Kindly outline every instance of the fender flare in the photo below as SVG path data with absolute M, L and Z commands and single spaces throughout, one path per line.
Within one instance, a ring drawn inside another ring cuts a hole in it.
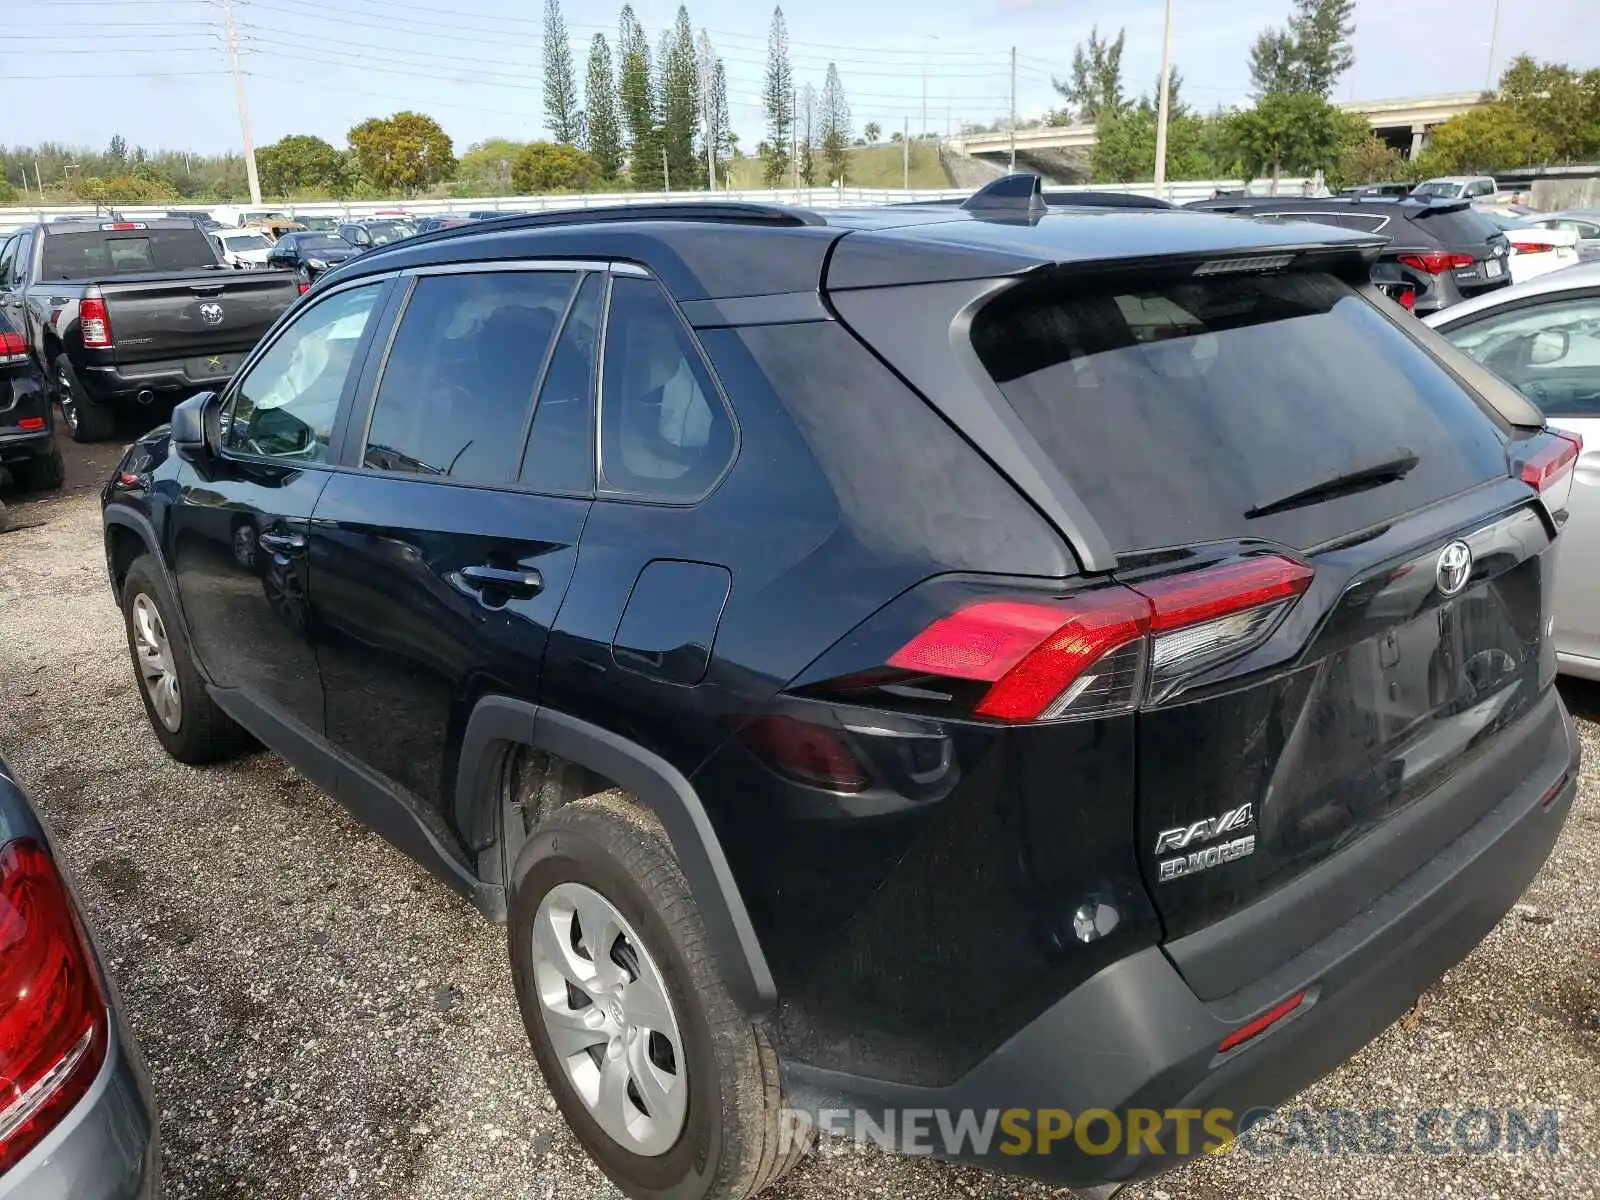
M 178 635 L 182 640 L 196 671 L 207 685 L 213 682 L 204 664 L 194 650 L 194 644 L 171 569 L 160 549 L 160 542 L 153 524 L 145 514 L 122 505 L 106 506 L 103 515 L 103 538 L 109 535 L 110 527 L 119 526 L 133 530 L 144 544 L 146 554 L 155 560 L 157 567 L 158 583 L 165 594 L 162 598 L 175 616 Z M 121 597 L 116 591 L 114 580 L 110 580 L 113 589 L 114 598 L 120 609 Z M 110 572 L 109 541 L 106 546 L 108 577 Z
M 467 723 L 458 764 L 455 796 L 456 823 L 470 844 L 485 844 L 494 831 L 482 828 L 495 807 L 485 802 L 493 793 L 497 746 L 506 743 L 521 744 L 582 766 L 608 778 L 648 807 L 659 819 L 671 843 L 735 998 L 752 1015 L 773 1007 L 777 986 L 715 831 L 701 801 L 688 779 L 665 759 L 607 729 L 551 709 L 497 694 L 479 700 Z

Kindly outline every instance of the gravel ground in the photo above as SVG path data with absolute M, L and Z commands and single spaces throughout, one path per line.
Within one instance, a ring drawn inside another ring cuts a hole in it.
M 194 770 L 168 761 L 148 731 L 129 668 L 120 620 L 106 589 L 95 490 L 118 452 L 68 446 L 69 488 L 41 500 L 7 497 L 17 529 L 0 537 L 0 746 L 47 813 L 96 923 L 154 1080 L 161 1116 L 168 1197 L 580 1198 L 617 1196 L 567 1133 L 528 1050 L 510 987 L 502 932 L 267 752 L 218 769 Z M 1392 1027 L 1359 1056 L 1287 1107 L 1399 1110 L 1403 1125 L 1425 1108 L 1559 1109 L 1559 1154 L 1252 1155 L 1237 1150 L 1119 1194 L 1131 1200 L 1239 1197 L 1600 1197 L 1600 791 L 1600 689 L 1562 684 L 1588 749 L 1580 799 L 1563 838 L 1519 909 L 1426 996 L 1417 1016 Z M 971 1170 L 870 1152 L 814 1157 L 771 1194 L 775 1199 L 891 1197 L 1044 1197 L 1066 1193 Z

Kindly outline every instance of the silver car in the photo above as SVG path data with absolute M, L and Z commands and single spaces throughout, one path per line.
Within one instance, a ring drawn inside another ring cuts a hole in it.
M 1562 672 L 1600 680 L 1600 263 L 1585 263 L 1538 277 L 1532 281 L 1470 300 L 1427 317 L 1425 321 L 1461 350 L 1502 377 L 1542 410 L 1551 426 L 1583 436 L 1584 448 L 1578 459 L 1568 503 L 1569 517 L 1563 537 L 1555 600 L 1556 642 Z
M 1585 262 L 1600 261 L 1600 209 L 1571 209 L 1562 211 L 1540 214 L 1528 214 L 1521 222 L 1524 226 L 1566 231 L 1576 234 L 1578 238 L 1577 246 L 1580 259 Z

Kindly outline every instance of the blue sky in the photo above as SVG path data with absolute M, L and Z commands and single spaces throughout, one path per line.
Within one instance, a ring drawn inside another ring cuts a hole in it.
M 435 115 L 461 149 L 487 136 L 542 136 L 540 57 L 542 0 L 450 0 L 236 0 L 249 106 L 258 146 L 288 133 L 314 133 L 342 146 L 346 129 L 369 116 L 410 108 Z M 1160 67 L 1161 0 L 798 0 L 785 6 L 797 81 L 821 85 L 828 61 L 837 61 L 858 130 L 870 120 L 885 128 L 935 129 L 1003 116 L 1008 106 L 1010 48 L 1019 48 L 1018 113 L 1036 113 L 1053 103 L 1050 74 L 1064 75 L 1075 46 L 1096 22 L 1104 33 L 1126 26 L 1125 79 L 1135 95 L 1151 86 Z M 6 0 L 6 31 L 0 35 L 0 138 L 12 144 L 47 140 L 102 147 L 115 132 L 148 147 L 219 151 L 240 145 L 234 90 L 222 45 L 220 0 Z M 1494 0 L 1357 0 L 1356 67 L 1339 86 L 1337 98 L 1373 99 L 1477 89 L 1486 81 Z M 1248 87 L 1247 49 L 1260 28 L 1286 19 L 1289 0 L 1174 0 L 1174 55 L 1192 106 L 1242 103 Z M 770 8 L 737 0 L 693 0 L 688 9 L 697 28 L 706 27 L 726 63 L 734 125 L 747 148 L 761 137 L 760 94 Z M 1495 63 L 1523 52 L 1584 67 L 1600 65 L 1600 32 L 1592 0 L 1542 0 L 1534 16 L 1513 0 L 1502 11 Z M 580 80 L 590 36 L 603 29 L 612 45 L 620 0 L 564 0 Z M 637 0 L 635 8 L 654 41 L 676 14 L 676 0 Z

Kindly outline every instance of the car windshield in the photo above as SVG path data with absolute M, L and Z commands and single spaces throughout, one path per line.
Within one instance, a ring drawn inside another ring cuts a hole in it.
M 228 250 L 235 252 L 251 251 L 265 249 L 269 249 L 271 245 L 267 238 L 259 234 L 245 234 L 225 237 L 223 241 Z
M 1102 525 L 1119 553 L 1237 537 L 1264 538 L 1306 548 L 1444 498 L 1505 472 L 1499 431 L 1438 363 L 1350 286 L 1328 275 L 1296 273 L 1115 285 L 1038 284 L 1013 288 L 979 311 L 972 323 L 973 347 L 1011 407 Z M 1276 502 L 1312 481 L 1411 456 L 1417 461 L 1400 477 L 1375 487 L 1280 511 Z
M 295 244 L 298 248 L 308 250 L 346 248 L 347 244 L 335 234 L 323 233 L 303 233 L 296 235 Z
M 1444 181 L 1431 181 L 1419 185 L 1412 191 L 1411 195 L 1422 198 L 1456 198 L 1462 193 L 1462 185 Z
M 373 243 L 377 245 L 387 244 L 407 236 L 408 231 L 400 222 L 386 221 L 384 222 L 373 222 L 364 226 Z

